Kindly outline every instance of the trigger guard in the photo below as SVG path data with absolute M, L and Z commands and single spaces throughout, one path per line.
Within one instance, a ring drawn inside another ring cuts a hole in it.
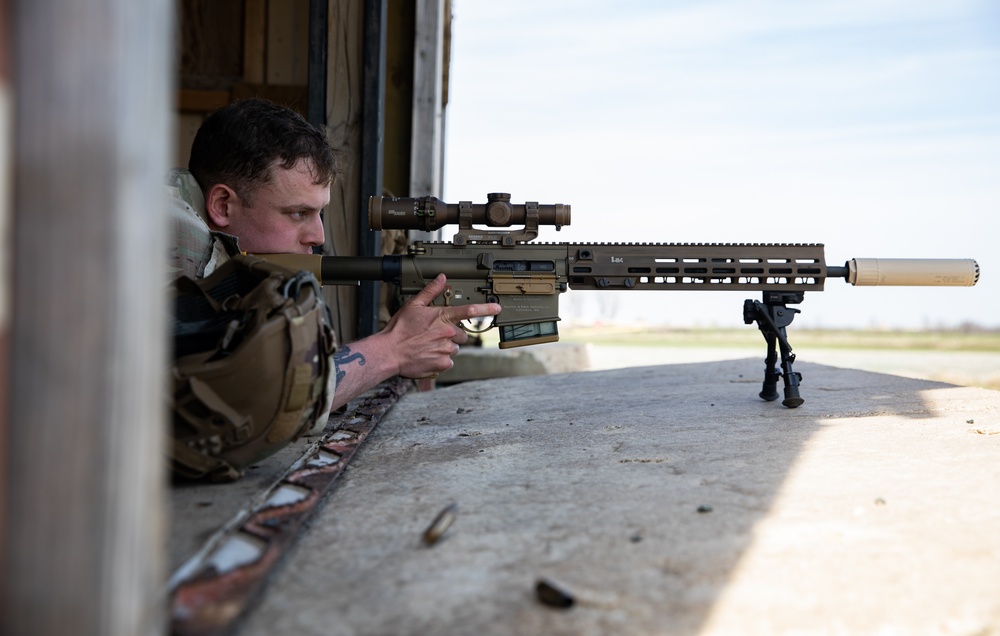
M 487 327 L 478 330 L 470 328 L 465 325 L 465 320 L 459 321 L 458 326 L 464 331 L 469 334 L 479 334 L 484 333 L 490 330 L 496 326 L 496 316 L 493 316 L 490 323 Z

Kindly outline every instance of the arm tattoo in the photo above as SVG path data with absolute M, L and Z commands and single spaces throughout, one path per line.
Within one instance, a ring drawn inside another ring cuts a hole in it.
M 362 353 L 353 352 L 349 346 L 343 346 L 336 350 L 333 357 L 336 370 L 336 378 L 338 385 L 347 373 L 342 367 L 356 361 L 359 366 L 365 366 L 366 360 Z

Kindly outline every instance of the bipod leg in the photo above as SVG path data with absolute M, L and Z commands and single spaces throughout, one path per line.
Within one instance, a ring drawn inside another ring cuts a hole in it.
M 804 401 L 799 392 L 801 375 L 793 370 L 795 356 L 787 339 L 786 327 L 790 324 L 799 310 L 785 306 L 790 303 L 801 303 L 805 295 L 800 292 L 764 292 L 764 302 L 747 299 L 744 304 L 744 318 L 745 324 L 756 322 L 766 341 L 768 350 L 766 361 L 765 376 L 760 397 L 769 401 L 777 399 L 777 378 L 782 377 L 784 384 L 784 399 L 782 404 L 790 409 L 800 406 Z M 781 371 L 776 370 L 780 351 Z
M 774 335 L 762 330 L 767 346 L 767 356 L 765 360 L 765 369 L 763 385 L 759 397 L 767 401 L 773 401 L 778 399 L 777 383 L 782 374 L 777 369 L 778 356 L 777 339 Z
M 794 408 L 799 406 L 804 403 L 804 399 L 800 397 L 799 386 L 802 378 L 801 374 L 793 370 L 792 365 L 795 359 L 795 355 L 791 350 L 787 338 L 783 337 L 778 340 L 779 347 L 781 354 L 782 377 L 784 381 L 784 399 L 781 404 L 789 408 Z M 782 335 L 784 335 L 784 328 L 781 328 Z M 794 309 L 790 311 L 799 312 Z

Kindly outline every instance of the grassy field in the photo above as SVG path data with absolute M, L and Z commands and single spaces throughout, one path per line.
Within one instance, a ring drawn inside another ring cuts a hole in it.
M 790 339 L 795 347 L 829 349 L 931 351 L 1000 352 L 1000 331 L 964 332 L 960 331 L 818 330 L 795 329 L 790 332 Z M 754 326 L 743 329 L 696 329 L 632 328 L 616 326 L 597 327 L 576 327 L 560 330 L 560 339 L 565 342 L 585 342 L 597 346 L 675 347 L 695 347 L 760 348 L 764 338 Z

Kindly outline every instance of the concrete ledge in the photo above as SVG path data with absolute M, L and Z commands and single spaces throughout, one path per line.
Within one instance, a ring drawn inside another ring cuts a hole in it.
M 407 394 L 373 431 L 241 626 L 239 636 L 282 634 L 436 634 L 588 636 L 674 634 L 709 636 L 794 636 L 805 634 L 997 634 L 1000 630 L 1000 510 L 1000 392 L 797 362 L 806 403 L 795 410 L 758 399 L 762 362 L 756 358 L 470 382 L 434 391 Z M 534 590 L 537 579 L 551 580 L 575 596 L 574 607 L 560 610 L 541 603 Z M 456 503 L 455 521 L 436 544 L 429 545 L 421 538 L 438 513 Z
M 447 372 L 441 374 L 437 380 L 438 384 L 454 384 L 467 381 L 506 377 L 563 373 L 590 369 L 589 347 L 585 344 L 563 343 L 553 343 L 541 345 L 502 350 L 495 348 L 463 347 L 455 357 L 455 366 Z

